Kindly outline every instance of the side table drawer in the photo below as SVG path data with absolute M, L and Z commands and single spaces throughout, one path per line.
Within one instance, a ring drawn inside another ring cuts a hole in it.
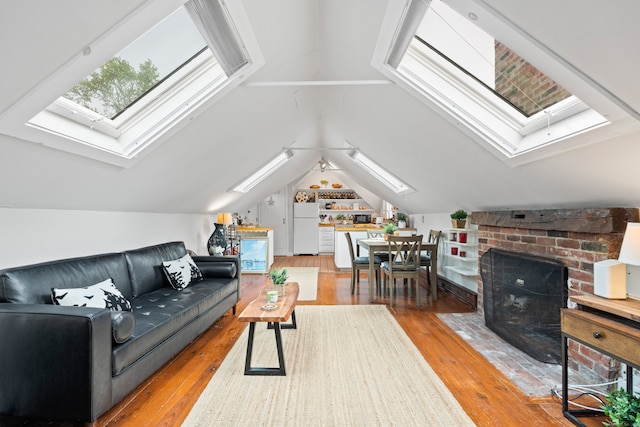
M 561 316 L 561 325 L 562 333 L 595 348 L 636 366 L 640 366 L 640 353 L 638 349 L 640 345 L 640 329 L 594 314 L 574 309 L 562 309 Z

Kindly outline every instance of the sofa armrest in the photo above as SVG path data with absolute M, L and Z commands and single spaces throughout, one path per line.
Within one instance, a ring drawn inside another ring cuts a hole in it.
M 112 337 L 110 311 L 103 309 L 36 304 L 21 304 L 1 303 L 0 308 L 0 335 L 2 342 L 0 353 L 0 413 L 14 415 L 91 422 L 111 407 L 111 355 Z
M 192 257 L 197 266 L 201 269 L 204 277 L 210 277 L 208 271 L 213 271 L 217 270 L 216 265 L 218 265 L 231 262 L 235 264 L 236 269 L 235 278 L 237 281 L 237 286 L 238 302 L 241 297 L 241 260 L 240 255 L 227 255 L 225 256 L 196 256 Z M 233 311 L 235 315 L 235 305 Z M 219 277 L 214 275 L 213 277 Z
M 236 255 L 228 255 L 226 256 L 196 256 L 192 257 L 197 266 L 202 270 L 204 277 L 221 277 L 216 275 L 222 270 L 224 277 L 229 277 L 226 269 L 220 268 L 232 262 L 235 266 L 235 273 L 234 277 L 240 279 L 241 269 L 240 256 Z

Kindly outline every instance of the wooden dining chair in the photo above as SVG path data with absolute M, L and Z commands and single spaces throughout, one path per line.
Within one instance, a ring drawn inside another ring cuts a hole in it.
M 431 229 L 429 233 L 428 243 L 433 245 L 433 248 L 420 256 L 420 266 L 426 268 L 427 283 L 431 291 L 431 297 L 432 301 L 437 301 L 437 264 L 438 250 L 440 239 L 442 232 L 439 230 L 435 230 Z M 419 292 L 420 288 L 417 288 L 417 292 Z
M 383 239 L 385 234 L 383 230 L 381 229 L 367 229 L 367 237 L 370 238 Z M 382 262 L 387 261 L 388 259 L 388 254 L 386 251 L 382 252 L 378 251 L 379 252 L 375 252 L 375 255 L 379 257 Z
M 387 293 L 387 283 L 390 283 L 392 289 L 389 289 L 390 306 L 394 306 L 395 290 L 395 279 L 399 278 L 406 279 L 411 279 L 408 283 L 409 289 L 409 294 L 411 294 L 411 281 L 413 282 L 417 292 L 418 288 L 420 265 L 420 255 L 423 236 L 418 234 L 417 236 L 388 236 L 388 252 L 389 260 L 381 263 L 381 272 L 383 276 L 383 292 Z
M 355 255 L 351 237 L 349 232 L 345 232 L 345 236 L 347 240 L 347 245 L 349 250 L 351 262 L 351 294 L 354 295 L 356 282 L 359 284 L 360 280 L 360 271 L 363 270 L 369 271 L 369 256 L 364 257 L 356 256 Z M 379 293 L 380 283 L 380 268 L 381 262 L 380 258 L 374 255 L 375 278 L 376 284 L 376 289 Z M 368 279 L 372 281 L 372 278 Z

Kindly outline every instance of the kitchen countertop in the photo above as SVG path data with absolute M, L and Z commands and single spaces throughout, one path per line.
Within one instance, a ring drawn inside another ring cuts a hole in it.
M 380 229 L 380 227 L 374 224 L 363 224 L 345 225 L 339 224 L 335 226 L 336 231 L 364 231 L 368 229 Z
M 237 229 L 238 232 L 260 232 L 269 231 L 273 229 L 269 227 L 247 227 L 239 226 Z

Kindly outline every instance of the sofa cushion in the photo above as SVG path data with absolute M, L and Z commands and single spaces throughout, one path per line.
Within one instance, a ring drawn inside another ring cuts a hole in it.
M 112 333 L 113 341 L 118 344 L 122 343 L 129 339 L 133 333 L 135 325 L 135 319 L 133 313 L 126 311 L 111 311 Z
M 171 286 L 177 290 L 182 290 L 191 284 L 203 279 L 202 273 L 189 254 L 187 254 L 177 260 L 165 261 L 162 264 L 164 272 Z
M 162 262 L 176 259 L 182 257 L 187 253 L 183 242 L 171 242 L 123 252 L 129 273 L 133 297 L 135 298 L 161 288 L 167 283 L 165 276 L 162 270 Z
M 112 278 L 116 286 L 127 299 L 132 299 L 132 295 L 125 258 L 122 254 L 102 254 L 84 257 L 59 260 L 42 263 L 10 268 L 0 271 L 0 302 L 4 302 L 28 304 L 52 304 L 51 295 L 51 288 L 75 288 L 97 283 L 107 278 Z
M 201 315 L 231 295 L 238 292 L 238 279 L 205 279 L 180 291 L 167 287 L 146 294 L 132 301 L 135 326 L 133 334 L 129 340 L 122 344 L 114 346 L 113 350 L 112 367 L 114 376 L 119 374 L 141 357 L 150 351 Z
M 89 286 L 78 288 L 51 288 L 52 302 L 57 305 L 86 307 L 105 308 L 114 311 L 131 311 L 131 304 L 114 285 L 113 280 L 110 278 L 99 283 Z

